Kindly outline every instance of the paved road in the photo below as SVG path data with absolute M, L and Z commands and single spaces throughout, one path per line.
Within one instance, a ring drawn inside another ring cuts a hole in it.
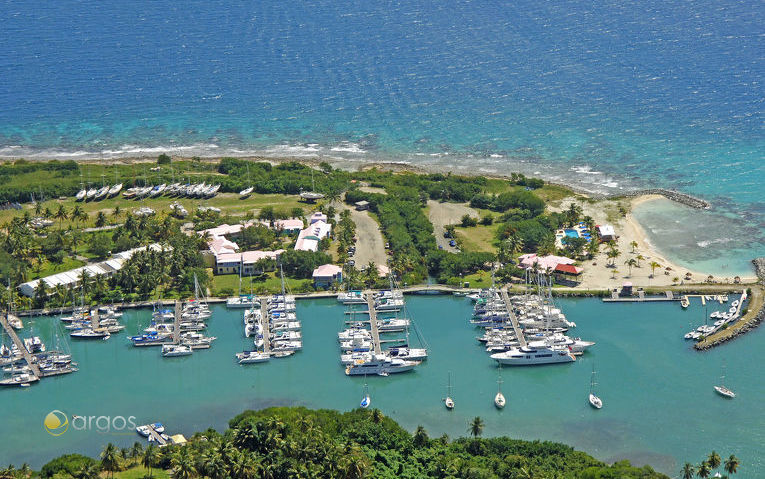
M 379 225 L 370 215 L 367 211 L 357 211 L 354 209 L 350 209 L 352 218 L 356 225 L 356 235 L 358 239 L 356 243 L 356 253 L 351 258 L 355 260 L 356 269 L 365 266 L 371 261 L 378 265 L 386 265 L 388 257 L 384 247 L 385 241 L 381 233 Z

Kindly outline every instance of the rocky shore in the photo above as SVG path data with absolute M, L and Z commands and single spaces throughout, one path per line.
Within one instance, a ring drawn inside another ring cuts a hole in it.
M 729 330 L 724 330 L 719 333 L 714 335 L 709 338 L 694 345 L 695 349 L 701 351 L 710 349 L 744 334 L 760 325 L 765 318 L 765 302 L 763 299 L 763 286 L 765 286 L 765 258 L 761 257 L 752 260 L 760 285 L 752 288 L 750 297 L 749 310 L 745 316 L 739 323 Z
M 711 204 L 704 200 L 688 194 L 662 188 L 653 188 L 651 189 L 643 189 L 629 192 L 610 195 L 605 196 L 606 199 L 612 199 L 622 197 L 636 197 L 646 195 L 660 195 L 678 203 L 697 209 L 711 209 Z

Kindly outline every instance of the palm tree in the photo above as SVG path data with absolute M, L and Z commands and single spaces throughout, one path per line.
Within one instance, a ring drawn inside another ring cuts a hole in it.
M 87 220 L 87 214 L 83 211 L 82 207 L 78 204 L 73 209 L 70 216 L 72 221 L 76 223 L 82 219 L 84 214 L 84 216 Z
M 153 443 L 148 445 L 150 446 L 143 450 L 143 456 L 141 459 L 141 463 L 145 468 L 149 470 L 149 477 L 152 477 L 151 473 L 151 469 L 156 463 L 159 457 L 159 453 Z
M 739 460 L 735 455 L 731 454 L 728 459 L 725 460 L 724 466 L 724 470 L 729 474 L 734 474 L 737 472 L 737 468 L 739 464 Z
M 142 455 L 143 449 L 140 443 L 136 441 L 130 449 L 129 455 L 133 461 L 133 465 L 137 465 L 137 459 Z M 97 275 L 96 278 L 102 277 L 102 275 Z
M 171 456 L 171 465 L 173 472 L 173 477 L 176 479 L 190 479 L 196 476 L 197 472 L 192 458 L 190 454 L 190 449 L 185 447 Z
M 624 262 L 624 264 L 628 266 L 629 270 L 629 275 L 631 278 L 631 269 L 632 267 L 637 265 L 637 263 L 635 259 L 634 258 L 630 258 L 630 259 Z
M 681 470 L 682 475 L 682 479 L 693 479 L 695 473 L 695 469 L 693 465 L 690 463 L 686 462 L 683 467 L 682 472 Z
M 75 475 L 75 479 L 99 479 L 101 470 L 98 464 L 94 463 L 85 463 L 82 467 Z
M 612 270 L 612 275 L 611 279 L 616 279 L 616 277 L 619 273 L 619 271 L 615 269 Z
M 635 240 L 634 240 L 630 242 L 630 246 L 632 247 L 632 253 L 634 253 L 636 248 L 637 248 L 638 244 Z
M 119 205 L 116 205 L 112 213 L 112 216 L 116 219 L 120 217 L 122 213 L 121 209 Z
M 29 464 L 25 462 L 19 470 L 19 473 L 23 479 L 24 478 L 31 477 L 33 471 L 32 470 Z
M 62 224 L 63 220 L 67 219 L 69 216 L 68 212 L 64 204 L 59 204 L 59 206 L 54 216 L 55 219 L 59 220 L 60 225 L 60 229 L 62 228 Z
M 638 254 L 635 259 L 637 260 L 637 267 L 640 267 L 640 261 L 646 259 L 640 254 Z
M 709 456 L 708 455 L 707 462 L 708 464 L 711 469 L 717 469 L 721 464 L 721 457 L 715 452 L 717 451 L 712 451 Z
M 107 445 L 100 455 L 101 459 L 101 465 L 103 469 L 109 472 L 110 477 L 113 477 L 114 472 L 118 469 L 119 465 L 118 450 L 112 443 L 108 443 Z
M 427 433 L 425 429 L 422 425 L 419 425 L 416 430 L 413 437 L 413 444 L 417 447 L 423 447 L 427 445 L 429 440 Z
M 484 423 L 482 419 L 477 416 L 471 422 L 469 428 L 469 433 L 475 438 L 476 438 L 482 435 L 484 427 Z
M 707 462 L 706 461 L 702 461 L 700 465 L 698 466 L 696 474 L 703 479 L 704 479 L 708 478 L 711 472 L 711 471 Z
M 651 277 L 653 277 L 656 268 L 660 268 L 661 266 L 660 264 L 655 261 L 652 261 L 649 265 L 651 268 Z
M 102 227 L 106 225 L 107 219 L 105 214 L 103 211 L 99 211 L 96 218 L 95 225 L 97 227 Z

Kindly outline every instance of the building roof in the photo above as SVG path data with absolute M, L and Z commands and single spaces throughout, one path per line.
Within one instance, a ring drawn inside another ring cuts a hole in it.
M 291 230 L 302 229 L 304 225 L 302 219 L 296 218 L 289 218 L 291 219 L 276 220 L 274 223 L 275 228 L 285 230 Z
M 540 257 L 535 254 L 531 253 L 530 254 L 526 254 L 519 257 L 519 263 L 522 268 L 531 268 L 535 264 L 537 264 L 539 269 L 546 270 L 554 270 L 559 264 L 570 265 L 576 261 L 570 258 L 552 255 Z
M 239 248 L 237 244 L 229 240 L 224 237 L 215 237 L 208 241 L 208 246 L 210 250 L 213 254 L 217 256 L 221 254 L 229 254 L 237 252 Z
M 326 222 L 328 221 L 328 216 L 321 212 L 314 212 L 309 219 L 309 223 L 311 224 L 315 223 L 319 221 Z
M 554 271 L 566 274 L 578 275 L 582 273 L 583 269 L 570 264 L 557 264 Z
M 318 267 L 313 271 L 312 276 L 314 278 L 324 278 L 337 276 L 337 275 L 342 273 L 342 268 L 339 266 L 331 264 L 325 264 Z
M 216 259 L 218 263 L 240 263 L 240 261 L 244 264 L 252 264 L 262 259 L 275 259 L 285 251 L 281 249 L 274 251 L 247 251 L 239 253 L 227 253 L 218 255 Z
M 328 236 L 331 231 L 331 225 L 323 221 L 320 220 L 313 223 L 308 227 L 302 230 L 299 234 L 294 248 L 295 250 L 314 251 L 318 251 L 318 242 Z
M 599 230 L 598 231 L 601 236 L 615 236 L 615 231 L 613 226 L 611 225 L 598 225 L 595 227 Z

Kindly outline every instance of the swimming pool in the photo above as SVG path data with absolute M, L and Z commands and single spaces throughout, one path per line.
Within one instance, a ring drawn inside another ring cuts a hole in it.
M 569 237 L 573 238 L 577 238 L 579 237 L 579 233 L 574 229 L 565 229 L 564 231 L 566 236 Z

